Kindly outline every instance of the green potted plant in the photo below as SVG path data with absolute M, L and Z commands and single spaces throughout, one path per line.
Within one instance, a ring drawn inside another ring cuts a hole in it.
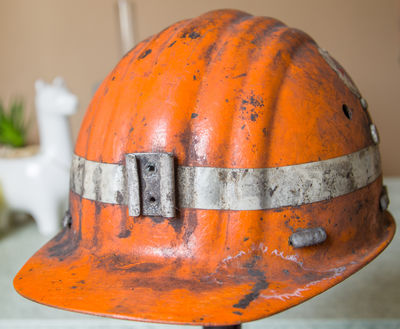
M 28 156 L 37 152 L 37 145 L 27 145 L 27 134 L 29 125 L 24 117 L 25 109 L 23 100 L 20 98 L 16 98 L 10 103 L 8 110 L 0 100 L 0 157 L 12 158 L 15 157 Z
M 27 145 L 27 134 L 29 125 L 25 119 L 25 108 L 22 98 L 17 98 L 10 102 L 8 109 L 4 106 L 2 101 L 0 99 L 0 159 L 9 159 L 33 156 L 32 155 L 38 152 L 38 145 Z M 0 181 L 0 233 L 5 231 L 9 228 L 11 215 L 15 219 L 21 220 L 23 218 L 22 213 L 11 213 L 7 203 L 4 197 L 3 182 Z

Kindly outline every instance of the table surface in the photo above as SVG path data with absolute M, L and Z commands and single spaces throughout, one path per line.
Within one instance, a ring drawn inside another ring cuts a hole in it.
M 306 302 L 269 318 L 244 324 L 242 328 L 294 328 L 298 329 L 307 328 L 349 328 L 353 329 L 364 328 L 400 328 L 400 234 L 396 234 L 392 242 L 384 252 L 370 264 L 338 285 Z M 16 273 L 30 256 L 49 239 L 39 235 L 34 224 L 30 223 L 11 230 L 8 234 L 0 236 L 0 258 L 2 262 L 0 270 L 0 329 L 51 329 L 88 328 L 92 329 L 145 328 L 197 328 L 193 326 L 183 326 L 152 324 L 109 319 L 91 316 L 59 310 L 37 304 L 21 297 L 13 289 L 12 280 Z M 395 218 L 400 219 L 400 178 L 385 178 L 384 182 L 388 187 L 391 203 L 389 209 Z

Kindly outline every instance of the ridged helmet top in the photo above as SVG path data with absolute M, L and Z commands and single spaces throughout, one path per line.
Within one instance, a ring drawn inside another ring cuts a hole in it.
M 215 11 L 197 18 L 176 23 L 159 34 L 142 42 L 124 57 L 102 84 L 92 102 L 84 119 L 75 152 L 91 160 L 114 163 L 122 162 L 126 153 L 155 151 L 174 152 L 179 164 L 190 166 L 207 166 L 241 168 L 274 167 L 322 160 L 350 153 L 365 147 L 371 143 L 368 119 L 361 106 L 358 96 L 352 92 L 324 58 L 315 42 L 303 32 L 286 26 L 278 20 L 262 17 L 254 17 L 240 11 Z M 342 109 L 344 105 L 354 110 L 354 117 L 351 121 L 343 115 Z M 336 121 L 341 124 L 332 125 Z

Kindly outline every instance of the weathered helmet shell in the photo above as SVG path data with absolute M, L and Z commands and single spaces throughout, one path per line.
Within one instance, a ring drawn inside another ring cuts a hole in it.
M 124 319 L 189 324 L 219 325 L 240 323 L 268 316 L 304 301 L 338 283 L 376 257 L 390 241 L 394 233 L 394 221 L 388 212 L 380 209 L 379 201 L 382 191 L 381 174 L 369 184 L 350 193 L 318 202 L 261 210 L 227 210 L 178 208 L 176 218 L 129 217 L 127 206 L 90 201 L 71 191 L 70 204 L 72 223 L 34 255 L 16 276 L 14 283 L 18 292 L 35 301 L 64 309 Z M 123 165 L 127 153 L 164 152 L 173 154 L 177 166 L 223 168 L 271 168 L 318 162 L 348 155 L 376 146 L 370 134 L 371 119 L 361 104 L 359 92 L 343 69 L 307 35 L 272 18 L 256 17 L 234 10 L 212 11 L 197 18 L 179 22 L 139 44 L 123 58 L 99 88 L 88 109 L 80 131 L 75 151 L 76 156 L 95 162 Z M 297 230 L 322 226 L 328 239 L 320 245 L 297 249 L 289 244 L 289 237 Z M 271 186 L 271 197 L 277 187 Z

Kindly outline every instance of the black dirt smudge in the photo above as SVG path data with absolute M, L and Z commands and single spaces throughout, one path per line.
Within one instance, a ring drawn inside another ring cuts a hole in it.
M 121 191 L 117 191 L 116 196 L 116 200 L 118 204 L 123 204 L 124 198 L 123 193 L 122 195 Z
M 131 263 L 135 261 L 131 257 L 120 255 L 113 254 L 111 256 L 101 259 L 101 266 L 105 266 L 108 270 L 114 272 L 114 271 L 133 272 L 145 273 L 153 271 L 161 268 L 165 265 L 158 263 L 147 262 L 137 263 Z
M 150 49 L 148 49 L 146 50 L 140 54 L 138 58 L 139 60 L 142 59 L 143 59 L 151 53 L 153 51 Z
M 191 39 L 195 39 L 200 37 L 201 35 L 197 32 L 194 31 L 190 33 L 189 36 Z
M 264 137 L 267 137 L 267 132 L 266 128 L 263 128 L 262 130 Z
M 158 224 L 162 223 L 166 220 L 165 219 L 164 217 L 156 216 L 152 216 L 150 217 L 149 215 L 149 217 L 152 221 L 153 223 Z
M 184 241 L 187 245 L 189 242 L 190 236 L 193 234 L 198 224 L 197 215 L 195 211 L 189 211 L 187 217 L 186 215 L 185 228 L 183 238 Z
M 256 113 L 252 113 L 251 116 L 250 115 L 252 121 L 256 121 L 258 117 L 258 114 Z
M 250 303 L 256 299 L 257 299 L 260 294 L 260 291 L 266 289 L 270 285 L 266 282 L 258 281 L 253 287 L 250 293 L 244 296 L 238 303 L 233 305 L 233 307 L 237 308 L 246 309 L 249 305 Z
M 173 219 L 168 219 L 168 224 L 172 226 L 175 232 L 178 234 L 181 232 L 183 223 L 182 219 L 178 218 L 171 218 Z
M 270 196 L 272 197 L 275 191 L 277 190 L 278 186 L 276 186 L 272 189 L 270 186 L 268 189 Z
M 245 73 L 232 77 L 232 79 L 235 79 L 247 76 L 247 75 L 248 74 Z
M 80 233 L 70 229 L 64 228 L 49 244 L 55 243 L 48 248 L 48 253 L 49 257 L 57 257 L 61 262 L 65 258 L 71 256 L 79 246 L 81 238 Z
M 92 237 L 93 246 L 97 246 L 99 242 L 99 236 L 101 235 L 102 231 L 101 232 L 100 218 L 102 210 L 105 206 L 106 205 L 100 202 L 96 201 L 95 202 L 95 217 L 94 215 L 95 223 L 93 229 L 93 239 Z
M 182 34 L 181 38 L 184 38 L 189 37 L 191 39 L 196 39 L 200 37 L 201 36 L 200 33 L 199 33 L 195 31 L 190 31 L 192 32 L 186 32 Z
M 125 271 L 130 272 L 139 272 L 144 273 L 159 269 L 160 268 L 162 267 L 162 264 L 154 263 L 139 263 L 141 264 L 136 264 L 129 267 L 125 269 Z
M 261 97 L 257 97 L 257 99 L 253 94 L 250 98 L 250 104 L 254 106 L 255 107 L 264 107 L 263 99 Z
M 124 228 L 118 235 L 118 238 L 127 238 L 131 235 L 131 231 L 127 229 Z
M 204 54 L 204 58 L 206 63 L 210 63 L 211 59 L 212 59 L 212 55 L 216 48 L 216 43 L 214 43 L 210 45 L 207 49 Z
M 246 294 L 239 302 L 232 306 L 236 308 L 246 309 L 252 301 L 258 298 L 262 290 L 268 288 L 269 284 L 266 280 L 265 273 L 260 270 L 254 268 L 259 257 L 260 256 L 255 256 L 251 262 L 245 265 L 248 269 L 249 274 L 256 279 L 256 282 L 252 288 L 250 293 Z

